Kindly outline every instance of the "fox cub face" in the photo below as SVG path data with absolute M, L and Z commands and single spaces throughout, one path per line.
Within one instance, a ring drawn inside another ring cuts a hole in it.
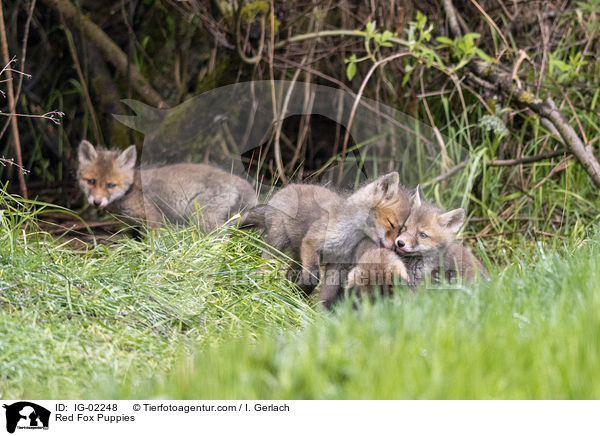
M 399 184 L 399 176 L 397 171 L 380 177 L 370 184 L 355 193 L 352 197 L 356 197 L 361 202 L 365 202 L 369 205 L 370 209 L 365 227 L 365 232 L 373 241 L 379 245 L 389 249 L 393 249 L 395 241 L 399 234 L 410 213 L 410 200 L 407 192 L 405 188 Z
M 453 210 L 447 212 L 433 205 L 428 203 L 422 198 L 418 187 L 413 199 L 411 213 L 396 241 L 396 251 L 403 256 L 412 256 L 433 254 L 443 249 L 455 240 L 457 232 L 464 223 L 466 215 L 464 209 L 461 208 Z
M 100 148 L 96 148 L 89 142 L 83 139 L 78 148 L 78 180 L 81 188 L 90 204 L 102 208 L 123 196 L 133 183 L 135 165 L 137 153 L 134 144 L 122 152 Z

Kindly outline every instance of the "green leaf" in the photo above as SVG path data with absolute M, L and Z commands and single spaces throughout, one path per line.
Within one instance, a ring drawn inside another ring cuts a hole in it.
M 427 17 L 417 10 L 417 22 L 418 26 L 417 26 L 419 30 L 423 30 L 425 26 L 427 19 Z
M 436 38 L 436 41 L 440 42 L 442 44 L 446 45 L 453 46 L 455 41 L 452 39 L 447 37 L 441 36 L 440 36 Z
M 491 57 L 488 55 L 482 50 L 476 47 L 475 52 L 482 60 L 483 60 L 490 63 Z
M 352 80 L 356 73 L 356 63 L 352 62 L 350 62 L 347 67 L 346 72 L 347 77 L 349 81 L 353 81 Z
M 410 77 L 410 72 L 407 71 L 404 75 L 401 84 L 401 86 L 405 86 L 408 81 Z
M 560 60 L 556 59 L 551 59 L 550 62 L 550 64 L 557 67 L 562 72 L 570 70 L 572 68 L 571 65 L 568 64 Z
M 497 201 L 503 202 L 513 200 L 522 196 L 524 195 L 520 192 L 516 192 L 509 195 L 502 197 L 497 198 Z
M 372 37 L 374 32 L 376 28 L 376 22 L 374 21 L 370 21 L 372 22 L 368 22 L 366 26 L 366 33 L 368 38 Z

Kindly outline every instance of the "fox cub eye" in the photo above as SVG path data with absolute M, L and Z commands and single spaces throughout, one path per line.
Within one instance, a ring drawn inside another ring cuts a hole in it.
M 112 188 L 116 187 L 116 184 L 114 183 L 107 183 L 107 185 L 106 185 L 108 189 L 112 189 Z
M 96 180 L 94 179 L 87 179 L 87 183 L 91 186 L 95 186 L 96 184 Z
M 390 221 L 392 220 L 387 219 L 387 220 L 390 225 L 392 229 L 395 229 L 396 226 Z
M 419 232 L 418 237 L 422 239 L 425 239 L 429 237 L 428 235 L 422 232 Z

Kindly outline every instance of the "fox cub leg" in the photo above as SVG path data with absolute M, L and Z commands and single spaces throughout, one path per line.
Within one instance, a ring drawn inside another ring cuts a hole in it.
M 303 238 L 300 253 L 302 269 L 299 286 L 304 292 L 309 293 L 313 291 L 317 285 L 320 277 L 320 251 L 322 243 L 322 239 L 317 235 L 309 234 Z
M 387 293 L 390 291 L 394 284 L 395 279 L 401 279 L 409 283 L 409 276 L 405 265 L 398 255 L 390 250 L 383 248 L 372 248 L 365 251 L 358 260 L 357 265 L 348 273 L 348 289 L 358 289 L 359 295 L 367 294 L 371 294 L 376 287 L 380 288 L 382 292 Z
M 324 276 L 321 282 L 319 292 L 319 301 L 325 309 L 330 310 L 332 307 L 343 294 L 343 284 L 345 277 L 343 275 L 347 269 L 347 264 L 335 264 L 331 263 L 326 265 Z

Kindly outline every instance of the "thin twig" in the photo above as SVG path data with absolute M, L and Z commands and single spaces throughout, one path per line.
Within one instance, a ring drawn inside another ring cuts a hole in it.
M 485 17 L 490 25 L 495 29 L 502 39 L 507 49 L 511 49 L 506 38 L 503 34 L 500 29 L 492 19 L 479 4 L 476 0 L 470 0 Z
M 236 14 L 236 29 L 235 36 L 237 53 L 242 61 L 249 64 L 257 64 L 261 60 L 264 47 L 265 35 L 266 21 L 265 14 L 261 15 L 260 19 L 260 23 L 261 33 L 256 55 L 249 57 L 245 55 L 243 47 L 241 45 L 241 27 L 242 15 L 241 11 L 243 7 L 243 2 L 240 2 L 240 7 Z M 273 15 L 273 9 L 271 9 L 271 15 Z M 273 35 L 273 28 L 271 28 L 271 32 Z
M 273 114 L 273 119 L 275 123 L 279 120 L 279 116 L 277 104 L 277 98 L 275 86 L 273 66 L 274 52 L 274 8 L 274 4 L 273 0 L 270 0 L 270 22 L 271 26 L 270 31 L 269 58 L 269 68 L 271 91 Z M 282 160 L 280 141 L 276 131 L 275 136 L 274 150 L 275 154 L 275 161 L 280 178 L 284 185 L 287 184 L 287 179 Z M 281 130 L 278 129 L 280 136 Z
M 421 187 L 424 188 L 428 187 L 437 183 L 439 183 L 449 178 L 455 174 L 467 165 L 469 159 L 467 158 L 448 171 L 423 184 L 420 184 Z
M 569 152 L 567 149 L 561 149 L 552 151 L 532 156 L 530 156 L 514 159 L 498 160 L 494 160 L 487 162 L 487 166 L 511 166 L 536 162 L 543 160 L 548 159 L 562 155 Z
M 27 52 L 27 45 L 29 33 L 30 25 L 33 15 L 34 7 L 35 9 L 36 0 L 33 0 L 30 7 L 25 27 L 24 35 L 22 43 L 21 64 L 21 71 L 25 71 L 25 64 Z M 31 78 L 30 74 L 20 74 L 16 92 L 15 93 L 15 102 L 18 102 L 21 92 L 23 80 L 24 77 Z M 7 128 L 10 123 L 10 118 L 2 128 L 0 132 L 0 138 L 2 138 Z M 10 108 L 11 112 L 15 112 L 16 108 Z
M 300 42 L 307 40 L 329 36 L 355 36 L 364 38 L 367 34 L 365 31 L 346 29 L 337 29 L 335 30 L 326 30 L 293 36 L 274 45 L 274 49 L 277 50 L 291 43 Z M 387 40 L 404 46 L 410 45 L 405 40 L 395 37 L 391 37 Z
M 503 160 L 493 160 L 485 163 L 486 166 L 516 166 L 516 165 L 532 163 L 562 155 L 569 152 L 567 149 L 561 149 L 559 150 L 553 151 L 532 156 L 523 157 L 523 158 Z M 446 172 L 425 183 L 421 183 L 421 187 L 425 188 L 448 179 L 454 175 L 468 164 L 469 159 L 466 159 L 461 162 Z
M 440 147 L 442 156 L 442 171 L 446 171 L 450 163 L 450 159 L 448 155 L 445 143 L 441 134 L 435 123 L 428 104 L 426 97 L 422 99 L 431 126 L 432 126 L 434 133 Z M 420 78 L 421 92 L 424 93 L 423 70 L 421 70 Z
M 56 124 L 60 124 L 60 118 L 66 115 L 62 112 L 58 111 L 52 111 L 47 113 L 39 115 L 35 114 L 28 114 L 10 113 L 6 113 L 0 112 L 0 116 L 17 117 L 37 118 L 41 118 L 46 119 L 55 123 Z
M 11 127 L 15 153 L 18 167 L 23 168 L 23 163 L 21 151 L 21 147 L 17 121 L 17 116 L 10 116 Z M 5 28 L 2 2 L 0 2 L 0 37 L 3 55 L 5 64 L 9 65 L 9 56 L 8 45 Z M 16 105 L 12 79 L 12 72 L 10 68 L 6 68 L 5 73 L 8 79 L 7 86 L 9 108 L 13 111 Z M 21 169 L 18 173 L 18 177 L 21 195 L 23 198 L 27 199 L 28 195 L 27 188 L 24 177 L 24 173 Z
M 59 11 L 60 20 L 64 31 L 71 56 L 72 57 L 77 74 L 82 87 L 85 102 L 88 108 L 90 114 L 92 127 L 96 144 L 102 144 L 100 134 L 93 104 L 92 103 L 87 84 L 87 81 L 84 76 L 81 67 L 76 50 L 72 35 L 66 23 L 62 13 Z
M 411 55 L 408 51 L 391 55 L 376 62 L 370 68 L 363 81 L 355 98 L 349 117 L 343 142 L 337 183 L 338 187 L 341 185 L 343 174 L 343 166 L 344 162 L 351 129 L 354 117 L 359 103 L 369 80 L 378 67 L 386 63 L 404 56 Z
M 30 171 L 26 169 L 19 165 L 15 163 L 13 159 L 0 158 L 0 165 L 4 166 L 2 167 L 10 166 L 14 166 L 18 168 L 19 170 L 20 171 L 26 174 Z

